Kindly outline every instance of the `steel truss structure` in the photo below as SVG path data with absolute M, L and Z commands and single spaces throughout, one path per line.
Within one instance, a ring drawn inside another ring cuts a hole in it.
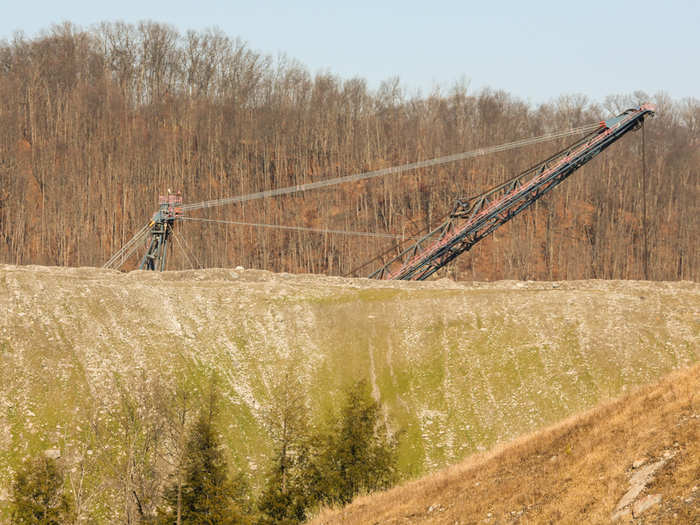
M 173 230 L 174 222 L 182 216 L 182 195 L 179 193 L 159 197 L 159 209 L 154 215 L 149 225 L 150 240 L 147 251 L 143 257 L 139 266 L 140 270 L 152 270 L 165 271 L 167 260 L 168 246 Z
M 424 280 L 504 224 L 512 219 L 562 182 L 574 172 L 628 132 L 641 126 L 645 118 L 654 114 L 655 106 L 651 104 L 645 104 L 627 110 L 616 117 L 601 123 L 598 129 L 560 152 L 520 174 L 480 195 L 464 200 L 457 200 L 452 212 L 442 224 L 424 236 L 369 275 L 370 278 L 392 280 Z

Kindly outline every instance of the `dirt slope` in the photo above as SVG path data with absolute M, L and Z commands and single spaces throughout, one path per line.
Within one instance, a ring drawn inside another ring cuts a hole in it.
M 13 471 L 25 456 L 56 448 L 68 463 L 81 457 L 81 445 L 96 422 L 107 424 L 123 386 L 138 392 L 155 379 L 168 384 L 183 376 L 203 389 L 213 370 L 222 378 L 224 441 L 231 463 L 255 474 L 263 470 L 270 445 L 261 417 L 270 400 L 270 386 L 291 368 L 308 391 L 310 411 L 318 415 L 337 402 L 342 387 L 352 380 L 368 377 L 393 429 L 402 431 L 400 462 L 402 470 L 416 477 L 557 421 L 619 395 L 632 386 L 652 382 L 673 370 L 696 363 L 700 338 L 700 285 L 691 282 L 665 283 L 608 281 L 460 283 L 444 280 L 422 283 L 402 283 L 218 269 L 160 274 L 143 272 L 124 273 L 90 268 L 5 267 L 0 265 L 0 512 Z M 101 448 L 100 454 L 121 454 L 117 439 Z
M 380 524 L 555 523 L 700 523 L 700 365 L 671 375 L 657 385 L 643 388 L 631 395 L 500 447 L 491 453 L 473 456 L 456 466 L 384 493 L 361 498 L 342 511 L 324 513 L 311 523 L 316 525 L 349 524 Z

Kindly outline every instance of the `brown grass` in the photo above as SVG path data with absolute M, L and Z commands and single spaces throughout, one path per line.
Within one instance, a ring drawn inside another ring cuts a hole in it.
M 316 525 L 345 524 L 401 524 L 408 523 L 455 524 L 478 523 L 609 523 L 614 507 L 628 489 L 632 463 L 641 459 L 647 462 L 674 453 L 640 495 L 661 494 L 662 502 L 635 518 L 631 514 L 618 522 L 653 523 L 700 523 L 700 444 L 698 440 L 700 417 L 700 364 L 672 374 L 658 384 L 642 388 L 623 398 L 605 404 L 539 432 L 520 438 L 487 453 L 471 456 L 460 464 L 385 492 L 361 497 L 344 509 L 322 511 L 311 523 Z

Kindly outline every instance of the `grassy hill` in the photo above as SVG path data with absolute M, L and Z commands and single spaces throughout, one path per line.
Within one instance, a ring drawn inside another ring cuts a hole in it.
M 360 498 L 341 511 L 326 511 L 311 522 L 316 525 L 380 523 L 384 524 L 549 523 L 700 523 L 700 434 L 700 366 L 672 374 L 656 385 L 645 387 L 614 402 L 610 402 L 541 431 L 525 436 L 485 454 L 476 454 L 455 466 L 386 492 Z
M 305 386 L 312 414 L 321 415 L 340 399 L 341 387 L 358 378 L 369 378 L 375 396 L 385 405 L 387 423 L 402 434 L 401 470 L 411 477 L 449 465 L 468 455 L 550 424 L 698 360 L 700 285 L 688 282 L 662 283 L 609 281 L 457 283 L 445 280 L 422 283 L 392 283 L 318 276 L 279 274 L 250 270 L 209 270 L 161 273 L 121 272 L 87 268 L 5 267 L 0 268 L 0 501 L 7 498 L 10 477 L 24 457 L 51 449 L 70 466 L 87 457 L 82 442 L 95 441 L 94 428 L 112 424 L 120 392 L 140 393 L 157 381 L 167 385 L 186 380 L 196 395 L 204 391 L 213 371 L 219 376 L 223 395 L 222 436 L 230 462 L 258 476 L 271 446 L 261 418 L 269 404 L 271 387 L 289 372 Z M 98 445 L 102 456 L 118 458 L 123 451 L 119 442 L 107 440 Z M 102 498 L 118 498 L 115 491 L 101 490 Z

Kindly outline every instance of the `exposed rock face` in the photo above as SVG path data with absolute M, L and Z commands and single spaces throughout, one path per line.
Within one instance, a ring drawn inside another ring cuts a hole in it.
M 652 479 L 657 470 L 663 466 L 667 461 L 663 459 L 648 465 L 635 472 L 630 479 L 630 488 L 626 494 L 621 499 L 617 506 L 617 510 L 627 506 L 634 501 Z
M 654 494 L 652 495 L 648 495 L 636 502 L 633 506 L 632 512 L 634 517 L 638 517 L 647 510 L 654 506 L 662 502 L 662 496 L 659 494 Z
M 612 520 L 616 520 L 624 516 L 629 515 L 629 508 L 632 504 L 632 515 L 637 516 L 652 506 L 661 501 L 661 495 L 647 496 L 638 501 L 636 501 L 640 494 L 653 479 L 656 473 L 673 455 L 666 457 L 642 467 L 632 467 L 637 469 L 630 478 L 630 488 L 623 496 L 618 503 L 612 516 Z

